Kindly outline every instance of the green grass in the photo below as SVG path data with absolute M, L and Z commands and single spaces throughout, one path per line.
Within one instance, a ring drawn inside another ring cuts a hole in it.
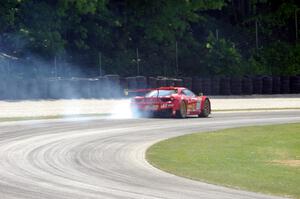
M 230 187 L 269 194 L 284 196 L 290 196 L 296 198 L 300 198 L 300 167 L 299 163 L 300 159 L 300 123 L 294 124 L 263 126 L 229 129 L 220 131 L 194 134 L 179 137 L 163 141 L 154 145 L 147 151 L 146 158 L 152 165 L 168 172 L 181 176 L 193 179 Z

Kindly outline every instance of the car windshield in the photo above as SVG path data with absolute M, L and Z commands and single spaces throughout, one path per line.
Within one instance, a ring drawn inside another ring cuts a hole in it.
M 144 96 L 147 97 L 155 97 L 159 96 L 157 97 L 164 96 L 169 96 L 176 93 L 176 90 L 154 90 L 152 91 L 151 91 Z

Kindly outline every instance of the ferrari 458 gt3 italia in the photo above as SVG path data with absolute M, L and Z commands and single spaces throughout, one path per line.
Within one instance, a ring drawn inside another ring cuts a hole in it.
M 134 114 L 147 115 L 161 115 L 173 117 L 184 118 L 188 116 L 195 115 L 202 117 L 208 117 L 211 112 L 211 106 L 209 98 L 205 96 L 198 96 L 188 89 L 183 87 L 162 87 L 155 89 L 148 89 L 146 94 L 143 96 L 137 96 L 131 99 L 131 109 Z M 140 91 L 145 91 L 144 89 Z

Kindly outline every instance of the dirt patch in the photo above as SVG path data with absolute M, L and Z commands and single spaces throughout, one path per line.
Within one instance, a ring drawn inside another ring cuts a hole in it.
M 300 167 L 300 160 L 275 160 L 273 161 L 272 162 L 272 163 L 279 164 L 292 167 Z

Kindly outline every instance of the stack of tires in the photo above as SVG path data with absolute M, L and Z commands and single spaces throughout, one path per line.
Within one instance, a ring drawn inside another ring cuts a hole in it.
M 75 91 L 73 90 L 72 83 L 69 79 L 61 79 L 59 80 L 58 81 L 59 85 L 58 98 L 70 99 L 75 98 L 76 98 Z
M 28 99 L 28 96 L 29 94 L 27 90 L 27 80 L 26 82 L 23 78 L 17 77 L 14 80 L 14 85 L 12 85 L 8 88 L 6 89 L 10 90 L 12 90 L 8 92 L 13 92 L 14 94 L 14 99 Z
M 60 83 L 58 78 L 52 78 L 48 79 L 48 90 L 47 88 L 48 97 L 51 99 L 59 99 L 60 97 L 61 88 L 60 87 Z
M 166 79 L 161 77 L 160 76 L 157 80 L 157 87 L 162 87 L 166 86 Z
M 202 84 L 202 79 L 198 77 L 193 77 L 192 81 L 193 80 L 192 84 L 193 88 L 192 86 L 192 90 L 197 96 L 199 93 L 203 93 Z
M 147 88 L 147 78 L 143 76 L 138 76 L 136 77 L 137 87 L 139 89 L 143 89 Z
M 37 80 L 37 85 L 39 93 L 37 94 L 39 94 L 38 98 L 40 99 L 44 99 L 47 98 L 47 88 L 48 84 L 47 86 L 47 80 L 45 79 L 40 79 L 42 78 L 38 79 Z
M 4 94 L 6 98 L 6 99 L 10 99 L 12 100 L 17 98 L 18 87 L 16 86 L 18 86 L 15 81 L 16 80 L 9 78 L 7 78 L 5 79 L 6 83 L 6 91 L 5 89 Z
M 138 86 L 137 85 L 136 77 L 128 77 L 126 78 L 128 87 L 129 90 L 133 90 L 137 89 Z
M 247 76 L 246 76 L 242 78 L 242 94 L 247 95 L 252 95 L 253 93 L 253 85 L 252 78 Z
M 169 87 L 171 87 L 173 83 L 172 79 L 170 78 L 165 78 L 166 82 L 166 86 Z
M 273 78 L 269 76 L 265 76 L 261 79 L 263 80 L 262 93 L 265 94 L 272 94 L 273 86 L 272 79 Z
M 84 78 L 80 80 L 82 85 L 82 91 L 81 89 L 82 98 L 91 98 L 91 94 L 90 83 L 90 79 L 88 78 Z
M 107 90 L 108 94 L 108 97 L 111 98 L 117 98 L 121 97 L 122 93 L 121 95 L 120 80 L 120 76 L 118 75 L 107 75 L 105 76 L 107 79 L 107 85 L 109 89 Z M 137 77 L 136 80 L 137 82 Z
M 290 77 L 288 76 L 281 76 L 281 83 L 280 90 L 282 94 L 289 94 L 290 92 Z
M 102 76 L 100 77 L 98 77 L 95 83 L 96 85 L 96 89 L 95 89 L 97 93 L 96 96 L 97 94 L 97 98 L 104 99 L 102 98 L 107 98 L 108 96 L 107 92 L 106 94 L 107 86 L 107 78 Z
M 183 86 L 191 90 L 192 90 L 192 78 L 190 77 L 184 77 L 183 80 Z
M 4 78 L 2 77 L 1 76 L 0 83 L 0 100 L 2 100 L 6 99 L 6 91 L 5 93 L 6 89 L 6 82 Z
M 290 90 L 291 88 L 290 92 L 295 94 L 300 93 L 300 76 L 292 76 L 290 79 Z
M 263 80 L 261 76 L 257 76 L 252 78 L 253 88 L 253 94 L 262 94 L 263 84 Z
M 157 88 L 158 87 L 157 83 L 157 79 L 154 77 L 149 77 L 148 80 L 147 86 L 148 85 L 147 87 L 150 88 Z
M 241 95 L 242 93 L 242 78 L 238 77 L 231 77 L 230 81 L 231 93 L 231 94 L 236 95 Z
M 110 91 L 109 90 L 110 88 L 108 87 L 109 83 L 108 85 L 108 80 L 106 76 L 103 76 L 101 77 L 98 78 L 99 83 L 98 81 L 100 93 L 101 98 L 105 98 L 105 99 L 109 98 Z M 127 78 L 126 80 L 128 80 Z
M 99 93 L 98 90 L 98 78 L 93 78 L 89 80 L 90 94 L 90 98 L 95 98 L 93 99 L 99 98 L 98 93 Z
M 220 94 L 223 95 L 229 95 L 231 94 L 230 83 L 230 78 L 226 77 L 222 77 L 220 80 Z
M 183 86 L 183 80 L 181 79 L 177 79 L 177 78 L 173 80 L 174 82 L 174 86 L 181 87 Z
M 204 95 L 211 95 L 211 79 L 209 78 L 203 78 L 202 81 L 202 90 Z
M 211 94 L 214 95 L 220 95 L 220 77 L 216 76 L 212 78 L 211 81 Z
M 25 87 L 26 87 L 27 94 L 26 99 L 38 99 L 40 96 L 40 92 L 39 94 L 40 90 L 39 85 L 37 79 L 29 79 L 25 81 L 26 83 Z
M 272 79 L 272 94 L 280 94 L 280 89 L 281 81 L 279 76 L 273 76 Z

